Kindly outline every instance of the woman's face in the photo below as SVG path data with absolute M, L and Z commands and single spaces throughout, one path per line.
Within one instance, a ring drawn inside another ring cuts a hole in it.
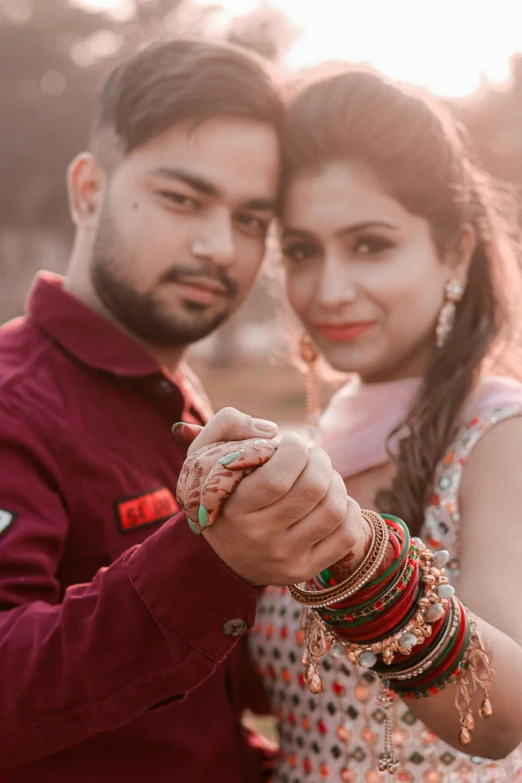
M 438 314 L 444 300 L 444 287 L 451 275 L 449 267 L 442 263 L 433 242 L 428 221 L 412 214 L 384 191 L 369 171 L 356 163 L 339 162 L 330 164 L 313 173 L 302 173 L 292 181 L 286 191 L 282 220 L 282 249 L 285 261 L 288 297 L 293 308 L 321 352 L 333 367 L 344 372 L 357 372 L 367 381 L 390 380 L 422 374 L 435 350 L 435 330 Z

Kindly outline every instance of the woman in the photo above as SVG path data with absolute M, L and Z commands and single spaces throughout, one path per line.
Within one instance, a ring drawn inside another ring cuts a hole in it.
M 402 782 L 448 783 L 456 781 L 522 780 L 522 679 L 522 616 L 517 605 L 522 547 L 519 525 L 522 489 L 518 468 L 522 461 L 522 386 L 499 373 L 512 356 L 517 331 L 508 311 L 519 284 L 511 240 L 486 177 L 469 157 L 459 131 L 443 112 L 373 73 L 349 70 L 304 87 L 290 106 L 286 138 L 281 238 L 289 301 L 320 354 L 337 370 L 357 374 L 333 399 L 318 427 L 318 442 L 328 451 L 350 494 L 364 508 L 395 514 L 434 551 L 449 550 L 447 573 L 460 603 L 453 603 L 452 591 L 430 559 L 416 573 L 438 583 L 445 616 L 435 615 L 430 630 L 433 656 L 454 655 L 473 639 L 486 690 L 482 713 L 495 712 L 487 721 L 476 717 L 482 699 L 462 701 L 456 656 L 447 687 L 427 687 L 428 698 L 396 699 L 390 715 L 395 758 L 378 759 L 386 732 L 388 711 L 375 670 L 387 678 L 386 667 L 371 654 L 366 668 L 352 664 L 347 649 L 333 643 L 328 654 L 315 659 L 323 688 L 315 695 L 308 692 L 301 662 L 305 634 L 299 624 L 300 608 L 286 590 L 271 588 L 261 597 L 258 624 L 251 637 L 251 651 L 279 720 L 281 759 L 276 777 L 277 783 L 328 780 L 380 782 L 387 767 Z M 322 607 L 322 618 L 341 640 L 350 638 L 353 616 L 335 628 L 329 608 Z M 421 641 L 402 636 L 398 667 L 407 672 L 407 657 Z M 339 575 L 334 569 L 314 585 L 326 589 L 351 573 L 346 569 Z M 395 549 L 378 574 L 395 559 L 407 535 L 396 528 Z M 410 694 L 420 693 L 427 672 L 417 667 Z M 465 603 L 472 610 L 478 636 L 466 625 Z M 469 741 L 474 724 L 473 740 L 465 753 L 459 741 Z M 396 679 L 394 689 L 403 696 L 405 690 Z M 489 692 L 490 662 L 495 671 Z M 380 620 L 372 604 L 374 624 Z

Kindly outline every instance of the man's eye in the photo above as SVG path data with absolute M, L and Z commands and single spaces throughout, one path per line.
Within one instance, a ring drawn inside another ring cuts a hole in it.
M 193 207 L 198 205 L 197 201 L 185 195 L 178 193 L 170 191 L 164 191 L 159 194 L 176 205 L 183 207 Z
M 238 223 L 243 227 L 257 233 L 262 234 L 266 233 L 268 226 L 268 221 L 253 215 L 247 214 L 241 214 L 237 216 Z

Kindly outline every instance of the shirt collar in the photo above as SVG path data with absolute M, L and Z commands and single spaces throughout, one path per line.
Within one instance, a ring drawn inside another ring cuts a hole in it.
M 62 277 L 46 272 L 38 274 L 29 295 L 27 308 L 28 314 L 53 340 L 86 365 L 122 376 L 142 376 L 162 371 L 157 363 L 138 342 L 65 290 Z
M 27 315 L 59 345 L 83 364 L 118 376 L 132 378 L 151 376 L 161 377 L 177 387 L 183 399 L 183 407 L 187 410 L 194 410 L 203 422 L 212 416 L 210 405 L 204 393 L 198 388 L 190 372 L 184 364 L 172 374 L 158 364 L 137 341 L 64 289 L 64 277 L 47 272 L 42 272 L 37 275 L 28 297 Z M 157 381 L 154 388 L 159 388 Z

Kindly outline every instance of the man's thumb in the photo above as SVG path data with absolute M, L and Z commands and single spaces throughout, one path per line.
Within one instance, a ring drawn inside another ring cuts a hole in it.
M 278 426 L 273 422 L 261 419 L 256 419 L 233 408 L 229 407 L 223 409 L 212 418 L 204 428 L 198 428 L 198 425 L 175 425 L 175 438 L 185 447 L 190 444 L 189 455 L 204 446 L 221 441 L 232 441 L 260 437 L 270 439 L 276 436 L 278 432 Z

